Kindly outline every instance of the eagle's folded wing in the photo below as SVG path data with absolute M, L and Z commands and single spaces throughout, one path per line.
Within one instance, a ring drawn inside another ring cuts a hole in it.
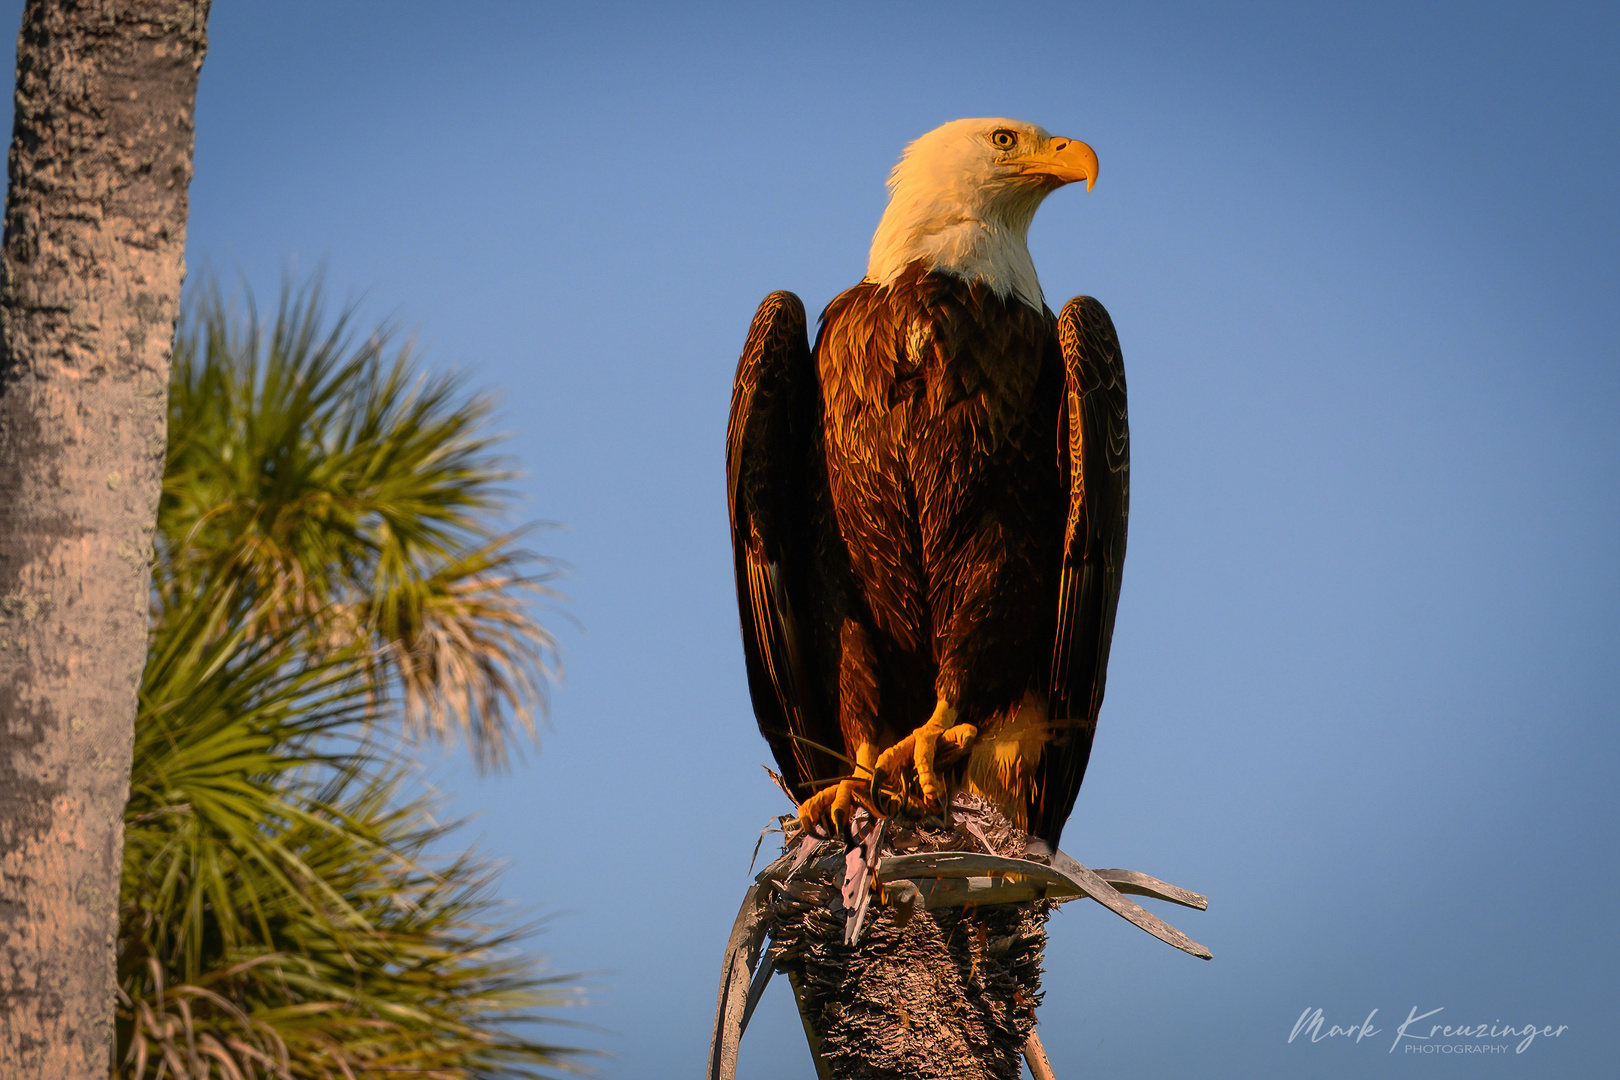
M 1089 297 L 1078 297 L 1065 305 L 1057 324 L 1065 371 L 1066 390 L 1060 432 L 1067 435 L 1066 473 L 1069 495 L 1049 712 L 1054 734 L 1044 753 L 1039 786 L 1031 793 L 1030 824 L 1032 833 L 1056 846 L 1081 784 L 1089 757 L 1103 695 L 1125 551 L 1129 497 L 1129 443 L 1125 379 L 1119 342 L 1104 306 Z
M 836 758 L 815 749 L 815 743 L 842 752 L 837 726 L 816 678 L 813 647 L 804 618 L 810 614 L 810 584 L 814 571 L 812 476 L 818 403 L 816 374 L 808 342 L 805 310 L 797 295 L 777 291 L 764 299 L 754 319 L 736 372 L 727 441 L 728 497 L 742 633 L 750 690 L 758 722 L 793 793 L 801 801 L 813 792 L 813 783 L 845 772 Z

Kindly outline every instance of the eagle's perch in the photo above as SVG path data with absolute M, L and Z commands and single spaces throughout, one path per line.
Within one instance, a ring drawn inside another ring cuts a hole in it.
M 787 291 L 769 295 L 756 314 L 737 370 L 727 442 L 728 492 L 745 653 L 754 711 L 799 808 L 787 855 L 751 889 L 727 949 L 709 1075 L 731 1076 L 742 1027 L 772 969 L 789 971 L 822 1077 L 970 1080 L 1017 1077 L 1020 1048 L 1032 1041 L 1032 1068 L 1045 1062 L 1032 1035 L 1048 896 L 1088 895 L 1177 947 L 1209 955 L 1055 848 L 1085 773 L 1102 698 L 1125 551 L 1129 464 L 1125 382 L 1117 335 L 1101 304 L 1081 296 L 1056 316 L 1046 307 L 1026 241 L 1038 205 L 1057 187 L 1098 176 L 1092 148 L 1015 120 L 985 119 L 951 122 L 911 143 L 890 178 L 891 200 L 874 237 L 866 278 L 828 304 L 812 350 L 803 303 Z M 943 873 L 962 850 L 989 877 Z M 772 951 L 744 994 L 767 931 Z M 943 820 L 919 821 L 915 811 L 947 810 Z M 925 867 L 916 879 L 888 865 Z

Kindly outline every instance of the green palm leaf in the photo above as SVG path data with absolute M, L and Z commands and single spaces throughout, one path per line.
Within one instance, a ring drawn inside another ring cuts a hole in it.
M 515 545 L 521 533 L 498 525 L 509 513 L 511 468 L 493 453 L 489 397 L 467 394 L 456 376 L 422 374 L 409 344 L 395 348 L 386 327 L 356 343 L 346 316 L 324 319 L 318 279 L 301 290 L 286 290 L 274 323 L 264 328 L 252 309 L 239 321 L 211 287 L 195 303 L 175 349 L 170 443 L 158 532 L 170 579 L 159 583 L 160 607 L 196 592 L 204 581 L 239 580 L 238 603 L 254 610 L 260 626 L 276 628 L 304 614 L 314 617 L 328 646 L 363 643 L 382 667 L 378 680 L 398 676 L 407 731 L 446 739 L 457 729 L 466 737 L 480 766 L 499 767 L 507 758 L 513 722 L 534 737 L 533 715 L 556 668 L 555 642 L 530 613 L 530 602 L 549 597 L 550 566 Z
M 285 295 L 273 326 L 235 320 L 212 288 L 194 306 L 177 342 L 169 453 L 154 569 L 152 634 L 137 726 L 121 895 L 119 1076 L 131 1080 L 234 1078 L 537 1077 L 580 1068 L 581 1053 L 522 1034 L 577 997 L 566 979 L 544 975 L 519 946 L 534 927 L 512 927 L 494 910 L 494 865 L 472 852 L 440 859 L 430 853 L 454 826 L 435 823 L 430 801 L 404 797 L 410 763 L 381 741 L 378 720 L 402 719 L 408 733 L 463 734 L 483 765 L 506 761 L 514 721 L 528 728 L 554 665 L 553 645 L 526 602 L 546 594 L 547 566 L 516 546 L 520 532 L 499 527 L 511 474 L 492 454 L 488 399 L 466 395 L 454 379 L 420 375 L 407 348 L 389 352 L 385 333 L 354 343 L 345 317 L 324 321 L 317 282 Z

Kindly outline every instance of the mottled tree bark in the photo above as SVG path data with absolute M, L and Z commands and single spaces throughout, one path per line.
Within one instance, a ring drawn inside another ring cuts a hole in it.
M 1022 1048 L 1035 1025 L 1048 904 L 1041 902 L 999 905 L 977 909 L 947 908 L 918 913 L 902 925 L 891 908 L 878 909 L 858 947 L 842 945 L 842 921 L 816 905 L 837 886 L 811 881 L 792 898 L 784 897 L 777 906 L 779 943 L 791 950 L 784 964 L 793 980 L 803 1016 L 819 1041 L 819 1053 L 832 1080 L 1017 1080 L 1022 1070 Z
M 137 691 L 145 657 L 150 555 L 164 452 L 170 355 L 181 286 L 197 80 L 206 44 L 207 0 L 28 0 L 19 41 L 16 102 L 0 277 L 0 905 L 0 1077 L 105 1078 L 112 1044 L 119 867 Z
M 848 914 L 839 897 L 843 870 L 824 861 L 841 862 L 842 844 L 828 841 L 793 879 L 776 884 L 767 921 L 773 944 L 769 958 L 790 975 L 821 1074 L 834 1080 L 1018 1080 L 1022 1066 L 1022 1049 L 1035 1023 L 1049 903 L 1044 901 L 909 912 L 873 905 L 858 945 L 844 944 Z M 958 850 L 1022 858 L 1029 839 L 983 800 L 959 795 L 952 829 L 891 821 L 884 854 Z

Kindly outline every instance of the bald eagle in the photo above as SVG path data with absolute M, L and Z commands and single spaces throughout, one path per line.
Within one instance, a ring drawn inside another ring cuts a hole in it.
M 1046 307 L 1026 240 L 1033 216 L 1046 195 L 1069 182 L 1095 183 L 1098 160 L 1087 144 L 1008 119 L 965 119 L 946 124 L 910 143 L 889 179 L 890 200 L 873 239 L 866 278 L 828 304 L 812 350 L 803 305 L 791 292 L 773 292 L 757 309 L 736 374 L 727 442 L 728 494 L 743 637 L 753 709 L 807 826 L 837 832 L 891 780 L 902 780 L 925 806 L 934 807 L 963 784 L 996 804 L 1016 825 L 1056 846 L 1085 773 L 1103 694 L 1126 541 L 1128 465 L 1126 390 L 1118 339 L 1103 305 L 1080 296 L 1056 316 Z

